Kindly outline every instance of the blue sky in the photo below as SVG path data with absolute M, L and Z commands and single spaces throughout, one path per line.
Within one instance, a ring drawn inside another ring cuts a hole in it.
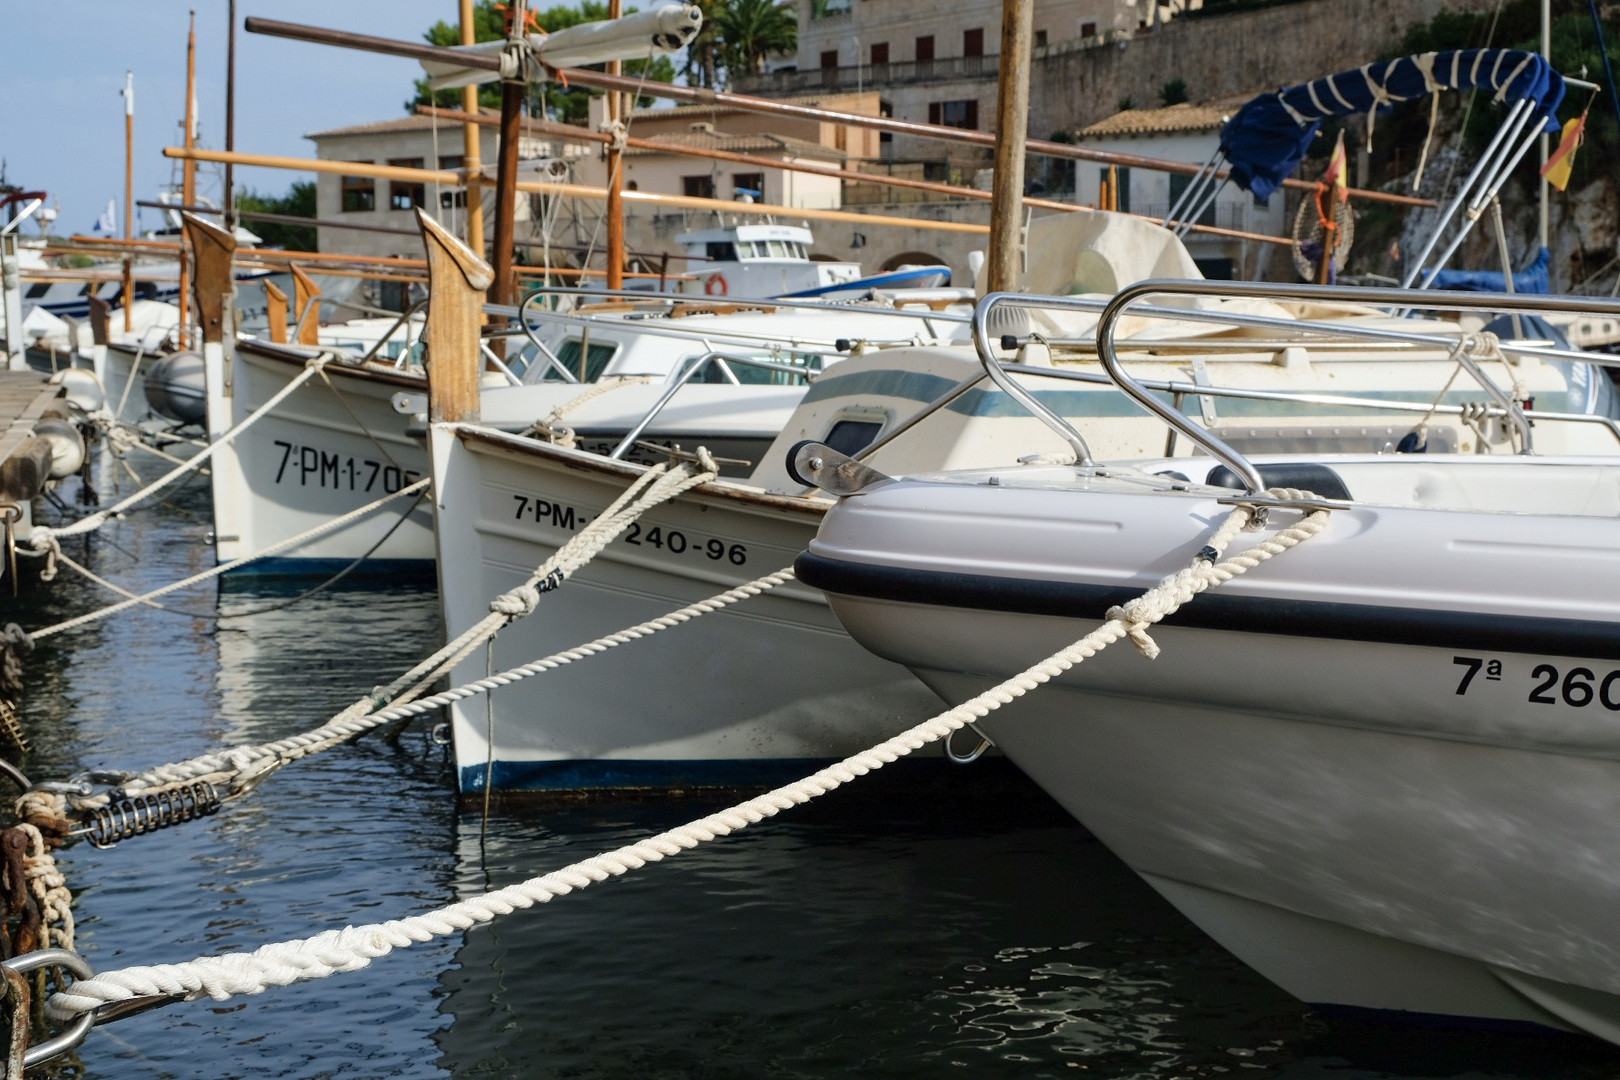
M 176 163 L 162 156 L 160 148 L 181 142 L 188 11 L 197 10 L 197 92 L 202 145 L 217 149 L 224 145 L 227 0 L 6 0 L 0 47 L 0 149 L 9 182 L 47 191 L 60 207 L 57 233 L 88 232 L 110 198 L 117 198 L 122 230 L 124 140 L 122 88 L 126 69 L 135 71 L 135 198 L 150 200 L 169 179 Z M 305 157 L 314 155 L 306 132 L 399 116 L 421 69 L 414 61 L 246 34 L 237 26 L 236 146 L 239 151 Z M 458 0 L 237 0 L 238 19 L 253 15 L 414 41 L 437 19 L 457 20 Z M 236 169 L 235 184 L 279 195 L 299 175 L 280 170 Z M 218 173 L 199 172 L 199 184 L 205 193 L 218 197 Z M 156 212 L 146 211 L 148 225 L 157 225 Z

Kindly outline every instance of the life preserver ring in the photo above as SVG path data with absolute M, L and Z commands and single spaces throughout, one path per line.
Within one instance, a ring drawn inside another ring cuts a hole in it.
M 705 284 L 705 292 L 709 295 L 728 295 L 728 284 L 723 275 L 715 274 L 707 278 Z

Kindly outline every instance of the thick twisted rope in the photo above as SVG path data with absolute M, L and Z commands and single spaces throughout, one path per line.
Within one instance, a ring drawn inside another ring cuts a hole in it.
M 523 584 L 492 601 L 491 614 L 401 676 L 361 698 L 316 729 L 269 743 L 241 746 L 154 768 L 128 778 L 120 787 L 120 798 L 203 780 L 213 783 L 228 800 L 246 793 L 281 766 L 335 746 L 399 717 L 371 718 L 386 705 L 409 703 L 501 628 L 533 611 L 542 593 L 551 590 L 595 556 L 645 511 L 718 474 L 706 451 L 699 451 L 699 463 L 650 467 L 599 516 L 546 560 Z M 85 811 L 109 804 L 112 795 L 104 792 L 48 804 L 49 811 Z M 752 582 L 732 592 L 750 596 L 763 589 Z M 679 612 L 663 618 L 683 622 Z
M 17 826 L 29 839 L 29 849 L 24 859 L 26 885 L 38 903 L 42 918 L 40 945 L 44 948 L 59 947 L 71 950 L 74 946 L 75 924 L 71 907 L 72 895 L 40 830 L 26 821 Z
M 1189 569 L 1170 576 L 1090 634 L 1048 658 L 969 700 L 884 742 L 786 786 L 682 826 L 541 876 L 416 916 L 320 933 L 310 938 L 270 944 L 252 952 L 203 957 L 180 964 L 134 967 L 99 974 L 51 997 L 46 1013 L 64 1021 L 110 1002 L 151 995 L 182 995 L 189 1001 L 205 996 L 219 1000 L 359 969 L 391 951 L 446 936 L 659 861 L 740 830 L 840 787 L 988 715 L 1125 637 L 1135 635 L 1180 607 L 1179 597 L 1191 598 L 1304 542 L 1326 527 L 1328 512 L 1319 510 L 1232 558 L 1217 562 L 1223 546 L 1251 520 L 1252 508 L 1240 506 L 1223 523 Z M 1267 493 L 1282 498 L 1297 497 L 1299 493 L 1283 490 Z

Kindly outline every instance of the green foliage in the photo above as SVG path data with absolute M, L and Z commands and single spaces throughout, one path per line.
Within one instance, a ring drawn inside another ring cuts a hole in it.
M 582 125 L 587 121 L 589 97 L 601 94 L 581 88 L 564 89 L 560 84 L 548 83 L 542 87 L 530 86 L 529 113 L 568 123 Z M 560 5 L 534 13 L 538 26 L 549 34 L 581 23 L 608 19 L 609 7 L 603 0 L 583 0 L 576 6 Z M 474 34 L 476 43 L 505 38 L 505 16 L 495 8 L 494 0 L 479 0 L 474 6 Z M 621 65 L 625 76 L 670 83 L 676 70 L 668 55 L 651 59 L 627 60 Z M 443 108 L 462 108 L 462 92 L 460 88 L 431 92 L 424 77 L 415 81 L 416 96 L 406 103 L 406 111 L 414 111 L 417 106 L 431 103 Z M 449 46 L 461 44 L 459 27 L 440 20 L 423 36 L 431 45 Z M 501 100 L 500 83 L 487 83 L 478 87 L 480 108 L 499 109 Z M 651 104 L 654 99 L 643 96 L 637 104 L 644 107 Z M 625 14 L 636 12 L 636 7 L 626 7 Z
M 239 213 L 261 212 L 315 219 L 316 215 L 316 184 L 312 181 L 295 181 L 284 196 L 264 195 L 251 189 L 243 189 L 235 194 L 235 204 Z M 261 237 L 266 247 L 300 251 L 314 251 L 316 247 L 316 227 L 259 221 L 248 218 L 242 222 L 250 230 Z
M 1492 29 L 1492 12 L 1445 12 L 1407 32 L 1396 55 L 1452 49 L 1491 47 L 1539 51 L 1541 38 L 1539 0 L 1510 0 L 1503 5 Z M 1552 0 L 1551 57 L 1555 70 L 1602 83 L 1603 65 L 1586 0 Z M 1603 92 L 1593 101 L 1584 144 L 1576 158 L 1570 187 L 1579 187 L 1601 176 L 1620 151 L 1620 131 Z M 1493 105 L 1486 94 L 1477 96 L 1464 137 L 1465 155 L 1481 154 L 1505 116 L 1504 107 Z M 1420 103 L 1397 108 L 1395 121 L 1387 125 L 1394 139 L 1410 139 L 1413 146 L 1422 141 L 1427 125 L 1428 104 Z M 1558 113 L 1562 123 L 1574 119 L 1588 106 L 1589 93 L 1572 89 Z M 1613 25 L 1605 26 L 1605 41 L 1611 64 L 1620 68 L 1620 34 Z M 1518 169 L 1517 179 L 1529 183 L 1537 178 L 1533 153 Z M 1378 121 L 1379 145 L 1383 145 L 1386 122 L 1382 115 Z
M 795 7 L 786 0 L 716 0 L 714 16 L 716 32 L 721 44 L 721 53 L 729 72 L 762 74 L 769 54 L 791 52 L 797 48 L 797 19 Z
M 1177 77 L 1164 84 L 1159 92 L 1160 105 L 1167 106 L 1188 102 L 1189 98 L 1187 86 L 1183 78 Z
M 1135 108 L 1134 101 L 1130 96 L 1125 96 L 1118 99 L 1116 106 L 1117 110 L 1121 112 L 1133 110 Z

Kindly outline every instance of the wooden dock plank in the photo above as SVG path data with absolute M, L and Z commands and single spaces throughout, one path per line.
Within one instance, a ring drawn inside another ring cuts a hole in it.
M 31 436 L 35 423 L 54 402 L 64 394 L 64 387 L 50 385 L 45 374 L 33 371 L 0 371 L 0 462 L 7 460 L 25 440 Z

